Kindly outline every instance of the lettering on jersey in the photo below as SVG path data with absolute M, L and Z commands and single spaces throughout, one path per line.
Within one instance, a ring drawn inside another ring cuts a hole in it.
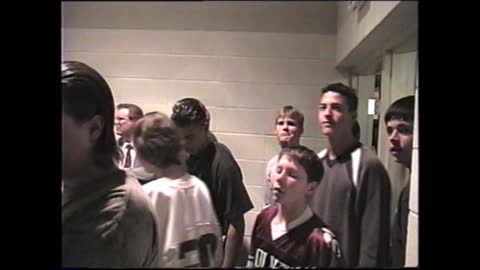
M 265 262 L 268 255 L 266 252 L 261 249 L 258 248 L 256 251 L 255 256 L 254 266 L 257 267 L 265 267 Z
M 258 247 L 255 253 L 254 263 L 254 267 L 258 267 L 263 268 L 261 267 L 278 268 L 291 268 L 290 266 L 284 263 L 276 258 L 270 254 L 259 248 Z M 268 266 L 267 263 L 266 264 L 268 258 Z
M 178 260 L 185 262 L 185 267 L 214 267 L 214 258 L 217 247 L 217 235 L 210 233 L 203 235 L 198 239 L 194 239 L 181 243 L 178 247 Z
M 291 268 L 290 266 L 282 262 L 276 258 L 274 256 L 270 255 L 270 268 Z

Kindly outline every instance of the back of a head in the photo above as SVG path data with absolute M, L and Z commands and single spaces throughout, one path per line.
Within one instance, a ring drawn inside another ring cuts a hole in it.
M 302 131 L 304 127 L 304 116 L 302 112 L 296 108 L 290 105 L 285 105 L 279 110 L 275 119 L 275 125 L 279 118 L 288 117 L 293 119 L 297 122 L 298 126 Z
M 136 121 L 143 117 L 144 115 L 142 109 L 138 106 L 134 104 L 126 103 L 121 103 L 116 106 L 117 110 L 120 109 L 128 109 L 129 111 L 129 116 L 130 120 L 135 121 Z
M 180 134 L 177 127 L 167 115 L 159 112 L 154 112 L 146 115 L 136 122 L 133 133 L 133 140 L 137 154 L 143 160 L 159 168 L 164 168 L 173 165 L 180 165 L 179 154 L 183 147 Z
M 391 120 L 402 120 L 408 122 L 413 122 L 414 116 L 415 96 L 411 95 L 399 99 L 390 105 L 390 107 L 388 108 L 384 118 L 385 123 L 386 123 Z
M 199 126 L 204 126 L 209 127 L 210 116 L 208 111 L 204 105 L 198 100 L 194 98 L 185 98 L 176 102 L 173 106 L 172 111 L 171 118 L 177 126 L 181 127 L 185 127 L 194 125 Z
M 72 117 L 78 123 L 83 123 L 91 119 L 98 114 L 103 120 L 103 126 L 101 134 L 96 142 L 93 152 L 93 157 L 95 162 L 99 167 L 110 168 L 120 159 L 120 154 L 114 134 L 114 100 L 110 88 L 104 78 L 95 70 L 91 67 L 83 63 L 75 61 L 64 61 L 61 66 L 62 88 L 62 109 L 64 113 Z
M 343 96 L 345 99 L 348 105 L 349 109 L 350 112 L 356 114 L 358 105 L 358 98 L 353 88 L 349 87 L 342 83 L 333 83 L 335 84 L 330 84 L 323 88 L 322 91 L 322 95 L 327 92 L 335 92 Z
M 287 155 L 297 162 L 303 167 L 307 174 L 308 182 L 320 182 L 322 178 L 324 173 L 324 169 L 322 163 L 320 159 L 316 153 L 310 149 L 304 146 L 298 145 L 300 146 L 289 146 L 282 149 L 278 156 L 278 160 L 280 160 L 282 156 Z

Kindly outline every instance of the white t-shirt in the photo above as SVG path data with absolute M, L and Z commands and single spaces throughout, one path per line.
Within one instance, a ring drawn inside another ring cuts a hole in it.
M 192 175 L 186 174 L 182 177 L 174 180 L 165 178 L 160 178 L 150 182 L 142 186 L 151 199 L 157 212 L 159 231 L 159 238 L 162 262 L 162 267 L 171 267 L 175 268 L 184 267 L 220 267 L 223 257 L 220 226 L 216 216 L 208 189 L 204 182 Z

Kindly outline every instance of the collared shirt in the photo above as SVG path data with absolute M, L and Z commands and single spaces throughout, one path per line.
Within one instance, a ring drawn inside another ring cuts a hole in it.
M 129 167 L 128 168 L 131 168 L 135 167 L 136 155 L 136 151 L 131 142 L 125 142 L 121 147 L 123 154 L 123 159 L 120 163 L 120 167 L 123 169 L 127 168 L 124 165 L 127 156 L 128 148 L 131 147 L 130 154 L 131 158 L 131 162 Z
M 272 222 L 271 225 L 272 240 L 275 240 L 285 234 L 289 231 L 302 224 L 309 220 L 313 215 L 313 212 L 310 207 L 307 206 L 301 215 L 297 218 L 287 223 L 286 226 L 281 226 L 286 224 L 276 225 Z

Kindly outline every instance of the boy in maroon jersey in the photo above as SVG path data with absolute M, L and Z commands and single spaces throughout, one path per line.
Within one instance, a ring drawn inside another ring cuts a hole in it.
M 318 218 L 308 206 L 307 201 L 314 191 L 316 186 L 323 176 L 323 169 L 322 164 L 316 153 L 304 146 L 285 147 L 279 154 L 277 166 L 271 173 L 272 190 L 274 203 L 262 210 L 256 219 L 252 234 L 250 253 L 248 259 L 248 267 L 270 268 L 309 267 L 340 267 L 344 265 L 339 245 L 334 235 L 328 228 L 325 223 Z

